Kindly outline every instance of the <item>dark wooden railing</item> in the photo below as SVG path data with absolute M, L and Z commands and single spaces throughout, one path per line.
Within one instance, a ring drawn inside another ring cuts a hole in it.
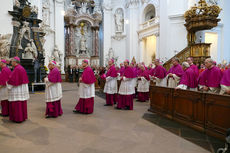
M 221 139 L 225 138 L 226 131 L 230 126 L 230 96 L 226 95 L 221 95 L 197 92 L 186 90 L 177 90 L 170 88 L 154 86 L 150 86 L 150 107 L 149 111 L 162 115 L 168 118 L 179 122 L 193 128 L 206 133 L 209 135 L 217 137 Z

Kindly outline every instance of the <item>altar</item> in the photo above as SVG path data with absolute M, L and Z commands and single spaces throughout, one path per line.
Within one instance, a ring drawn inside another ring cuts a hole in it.
M 65 20 L 65 42 L 66 46 L 65 53 L 66 57 L 65 58 L 65 65 L 66 67 L 70 65 L 77 65 L 75 64 L 81 65 L 81 62 L 86 59 L 89 60 L 90 65 L 99 66 L 100 62 L 100 54 L 101 56 L 100 43 L 99 36 L 100 24 L 102 20 L 102 13 L 100 8 L 99 5 L 94 3 L 93 1 L 91 2 L 84 0 L 79 1 L 75 0 L 76 1 L 72 1 L 72 6 L 68 9 L 64 18 Z

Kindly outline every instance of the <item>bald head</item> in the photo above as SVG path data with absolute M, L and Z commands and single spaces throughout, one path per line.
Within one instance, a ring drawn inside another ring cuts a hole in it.
M 182 65 L 183 69 L 186 69 L 190 67 L 190 66 L 188 62 L 183 62 Z

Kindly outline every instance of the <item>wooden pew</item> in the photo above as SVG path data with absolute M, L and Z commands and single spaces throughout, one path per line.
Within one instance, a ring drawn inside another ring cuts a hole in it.
M 220 138 L 222 137 L 220 136 L 225 136 L 226 132 L 227 129 L 230 128 L 230 96 L 225 96 L 213 94 L 205 94 L 205 105 L 206 103 L 205 110 L 205 122 L 206 132 L 210 135 Z
M 204 123 L 205 117 L 204 113 L 205 111 L 205 105 L 203 99 L 203 94 L 199 93 L 201 92 L 197 92 L 186 90 L 178 90 L 172 89 L 173 95 L 172 100 L 173 98 L 173 115 L 174 119 L 180 122 L 198 130 L 203 131 L 205 122 Z
M 230 128 L 230 96 L 226 95 L 221 95 L 197 92 L 186 90 L 176 90 L 171 88 L 154 86 L 150 85 L 150 107 L 149 111 L 156 113 L 179 122 L 200 131 L 202 131 L 210 135 L 217 137 L 221 139 L 225 139 L 225 134 L 227 129 Z

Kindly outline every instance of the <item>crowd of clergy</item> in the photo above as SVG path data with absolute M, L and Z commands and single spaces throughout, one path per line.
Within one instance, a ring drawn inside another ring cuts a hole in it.
M 230 95 L 230 64 L 223 67 L 225 68 L 216 66 L 216 62 L 210 58 L 206 59 L 203 65 L 200 69 L 193 62 L 193 58 L 189 57 L 186 61 L 181 64 L 178 58 L 172 58 L 172 67 L 167 71 L 158 59 L 154 60 L 154 63 L 147 66 L 143 63 L 131 63 L 127 59 L 117 67 L 113 59 L 110 59 L 104 73 L 100 73 L 100 78 L 105 81 L 104 92 L 106 95 L 106 102 L 105 106 L 113 106 L 117 109 L 130 110 L 134 110 L 134 100 L 136 97 L 138 102 L 145 102 L 149 100 L 149 89 L 151 81 L 157 86 L 160 86 L 184 90 L 200 91 L 218 94 L 225 94 Z M 28 117 L 27 112 L 27 102 L 30 98 L 29 93 L 29 82 L 26 70 L 20 64 L 20 57 L 15 57 L 11 59 L 11 63 L 1 58 L 0 65 L 1 70 L 0 75 L 0 89 L 1 111 L 1 115 L 5 117 L 9 115 L 9 120 L 18 123 L 25 121 Z M 51 61 L 48 65 L 49 73 L 44 79 L 46 86 L 45 93 L 46 111 L 44 108 L 45 116 L 46 118 L 62 116 L 63 112 L 61 103 L 62 95 L 61 74 L 55 61 Z M 88 60 L 83 60 L 81 67 L 84 70 L 79 78 L 79 100 L 73 111 L 74 113 L 89 114 L 93 113 L 94 109 L 95 85 L 96 79 L 94 71 L 90 66 Z M 8 66 L 11 64 L 12 68 Z

